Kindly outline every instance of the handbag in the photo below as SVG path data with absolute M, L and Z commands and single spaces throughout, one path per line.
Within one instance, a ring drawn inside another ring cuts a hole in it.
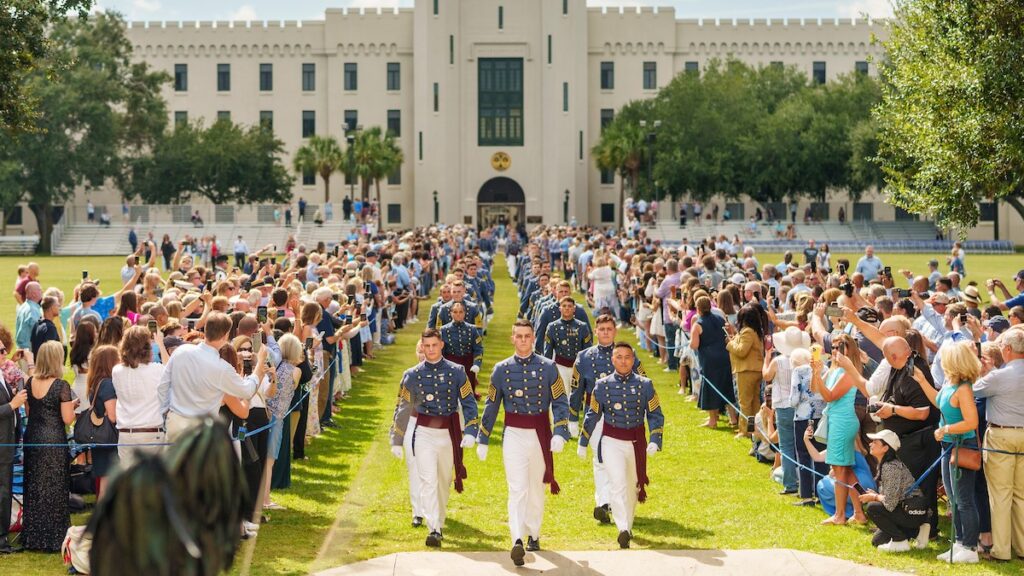
M 118 440 L 118 432 L 109 418 L 96 416 L 94 410 L 96 401 L 98 397 L 99 386 L 96 387 L 91 402 L 91 407 L 77 416 L 75 422 L 73 439 L 78 444 L 116 444 Z
M 982 461 L 982 455 L 980 450 L 974 448 L 963 446 L 958 446 L 954 445 L 950 455 L 950 461 L 951 465 L 968 470 L 977 471 L 981 469 Z M 976 438 L 980 438 L 976 432 Z
M 827 408 L 823 413 L 814 432 L 814 440 L 822 444 L 827 444 L 828 428 L 828 413 Z

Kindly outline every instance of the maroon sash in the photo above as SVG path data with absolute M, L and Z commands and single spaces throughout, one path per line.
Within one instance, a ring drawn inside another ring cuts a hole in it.
M 574 366 L 575 361 L 574 359 L 562 356 L 556 354 L 554 358 L 555 363 L 561 366 L 571 368 Z
M 467 476 L 467 472 L 463 462 L 463 450 L 461 446 L 461 437 L 462 433 L 458 411 L 448 416 L 431 416 L 418 413 L 416 427 L 421 427 L 448 430 L 451 440 L 455 473 L 454 478 L 454 485 L 457 493 L 461 493 L 463 489 L 463 481 Z M 413 453 L 415 456 L 415 428 L 412 443 Z
M 535 431 L 538 437 L 545 464 L 545 470 L 543 482 L 550 485 L 550 493 L 559 494 L 560 488 L 554 476 L 553 457 L 550 448 L 552 433 L 548 414 L 531 415 L 505 412 L 505 426 L 526 429 L 531 429 Z
M 443 354 L 444 358 L 462 366 L 472 387 L 475 396 L 478 383 L 477 375 L 470 370 L 474 365 L 474 358 L 472 354 L 466 355 Z
M 637 479 L 637 485 L 639 489 L 638 501 L 642 503 L 646 501 L 646 493 L 645 486 L 650 483 L 646 470 L 646 447 L 647 441 L 644 426 L 628 429 L 616 428 L 605 422 L 603 426 L 602 438 L 607 437 L 625 441 L 632 442 L 636 464 Z M 599 461 L 603 461 L 601 457 L 599 445 Z

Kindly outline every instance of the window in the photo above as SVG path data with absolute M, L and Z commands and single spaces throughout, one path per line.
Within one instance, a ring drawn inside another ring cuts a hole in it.
M 387 132 L 391 133 L 396 138 L 401 136 L 401 110 L 387 110 Z
M 315 91 L 315 63 L 302 63 L 302 91 Z
M 433 0 L 433 14 L 434 16 L 438 16 L 439 12 L 439 1 L 441 0 Z
M 919 216 L 903 209 L 899 207 L 895 207 L 895 221 L 919 221 Z
M 869 74 L 869 66 L 867 61 L 855 61 L 855 70 L 858 74 L 865 75 Z
M 307 111 L 302 111 L 302 137 L 307 138 L 313 136 L 315 133 L 315 111 Z
M 391 186 L 396 186 L 401 184 L 401 166 L 397 166 L 395 170 L 388 175 L 388 184 Z
M 553 37 L 549 34 L 547 37 L 547 63 L 552 65 L 552 60 L 553 58 L 552 53 L 552 49 Z
M 421 130 L 418 134 L 418 160 L 423 161 L 423 134 Z
M 439 83 L 435 82 L 433 85 L 433 109 L 434 113 L 439 112 Z
M 454 35 L 449 35 L 449 64 L 454 66 L 455 52 L 455 46 Z
M 23 211 L 22 206 L 15 206 L 5 213 L 6 219 L 6 224 L 13 226 L 19 226 L 23 225 Z
M 273 111 L 259 111 L 259 125 L 263 128 L 267 130 L 273 131 Z
M 356 91 L 358 84 L 358 71 L 356 63 L 344 63 L 344 91 Z
M 602 203 L 600 208 L 601 214 L 601 223 L 611 223 L 615 221 L 615 203 Z
M 307 170 L 302 172 L 302 186 L 311 186 L 315 185 L 316 181 L 316 175 L 315 171 L 311 170 Z
M 600 114 L 600 125 L 602 132 L 614 119 L 614 109 L 601 109 Z
M 812 79 L 815 84 L 824 84 L 826 81 L 826 63 L 823 61 L 814 61 L 813 64 Z
M 853 212 L 852 217 L 853 221 L 874 221 L 873 212 L 873 203 L 865 202 L 855 202 L 853 205 Z
M 657 62 L 643 62 L 643 90 L 657 90 Z
M 605 185 L 609 185 L 614 184 L 614 180 L 615 172 L 613 169 L 600 169 L 600 184 Z
M 174 90 L 178 92 L 184 92 L 188 90 L 188 64 L 174 64 Z
M 478 62 L 478 145 L 483 146 L 511 145 L 520 147 L 523 143 L 523 60 L 519 58 L 481 58 Z
M 730 219 L 734 221 L 741 221 L 745 220 L 745 205 L 742 203 L 726 203 L 725 208 L 729 211 L 730 215 Z
M 504 13 L 503 6 L 498 6 L 498 29 L 503 31 L 504 25 Z
M 401 86 L 400 71 L 400 63 L 394 62 L 388 62 L 386 69 L 386 73 L 387 91 L 399 91 Z
M 563 112 L 569 112 L 569 82 L 563 82 Z
M 602 90 L 614 90 L 614 62 L 600 62 L 600 86 Z
M 225 120 L 230 122 L 231 118 L 231 112 L 229 111 L 218 111 L 217 114 L 217 121 Z
M 387 222 L 390 224 L 397 224 L 401 223 L 401 204 L 393 203 L 389 203 L 387 207 Z
M 784 63 L 781 61 L 771 61 L 769 64 L 771 68 L 775 69 L 780 70 L 784 69 Z
M 188 115 L 187 111 L 174 111 L 174 124 L 175 128 L 187 124 L 188 120 Z
M 568 12 L 568 0 L 562 0 L 562 14 L 567 16 Z
M 699 63 L 696 61 L 687 61 L 685 64 L 685 73 L 690 74 L 699 74 Z
M 828 221 L 830 217 L 830 206 L 828 202 L 812 202 L 810 206 L 811 209 L 812 219 L 817 222 L 822 221 Z
M 273 65 L 270 63 L 261 63 L 259 66 L 259 86 L 260 91 L 273 91 Z
M 579 139 L 578 148 L 579 160 L 583 161 L 584 157 L 584 134 L 581 129 L 579 132 Z
M 992 202 L 981 202 L 979 205 L 979 221 L 986 222 L 994 222 L 997 216 L 996 203 Z
M 357 130 L 358 124 L 358 111 L 349 109 L 344 111 L 344 122 L 346 131 L 353 131 Z
M 231 87 L 231 81 L 230 64 L 217 64 L 217 91 L 230 91 Z

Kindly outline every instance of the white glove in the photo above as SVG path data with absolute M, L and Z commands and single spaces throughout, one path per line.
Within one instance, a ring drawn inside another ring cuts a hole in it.
M 480 367 L 476 365 L 473 365 L 470 369 L 471 372 L 475 374 L 478 374 L 480 370 Z
M 647 454 L 652 455 L 660 450 L 656 443 L 650 442 L 647 447 Z
M 404 451 L 402 446 L 391 446 L 391 452 L 397 459 L 402 460 L 404 455 Z
M 488 445 L 484 444 L 478 444 L 476 447 L 477 456 L 480 461 L 485 461 L 487 457 L 488 449 Z
M 584 445 L 579 445 L 577 449 L 577 454 L 580 459 L 585 460 L 586 460 L 587 456 L 587 449 Z
M 465 434 L 460 446 L 463 448 L 472 448 L 476 444 L 476 440 L 475 436 L 469 434 Z
M 579 423 L 571 420 L 568 424 L 568 428 L 571 438 L 579 438 L 580 428 Z
M 550 449 L 553 453 L 560 453 L 563 451 L 565 444 L 565 439 L 558 435 L 554 435 L 551 440 Z

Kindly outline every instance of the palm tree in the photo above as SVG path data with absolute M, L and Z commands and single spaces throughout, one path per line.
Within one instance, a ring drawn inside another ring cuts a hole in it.
M 600 142 L 592 149 L 598 167 L 603 170 L 614 170 L 620 174 L 620 195 L 618 207 L 620 228 L 624 227 L 624 216 L 625 182 L 629 180 L 632 192 L 636 194 L 640 168 L 643 164 L 645 151 L 643 130 L 636 123 L 624 121 L 619 117 L 602 130 Z
M 380 181 L 401 167 L 404 160 L 404 156 L 394 137 L 390 132 L 386 133 L 379 127 L 375 126 L 359 133 L 353 145 L 354 167 L 354 172 L 361 180 L 362 197 L 365 202 L 369 196 L 369 190 L 371 183 L 375 186 L 376 200 L 378 211 L 378 229 L 381 229 L 383 208 L 380 193 Z
M 309 139 L 308 143 L 298 149 L 293 159 L 293 166 L 296 172 L 302 173 L 315 172 L 324 180 L 325 190 L 325 204 L 330 202 L 329 182 L 331 175 L 342 167 L 344 160 L 344 156 L 338 143 L 332 136 L 322 137 L 314 135 Z

